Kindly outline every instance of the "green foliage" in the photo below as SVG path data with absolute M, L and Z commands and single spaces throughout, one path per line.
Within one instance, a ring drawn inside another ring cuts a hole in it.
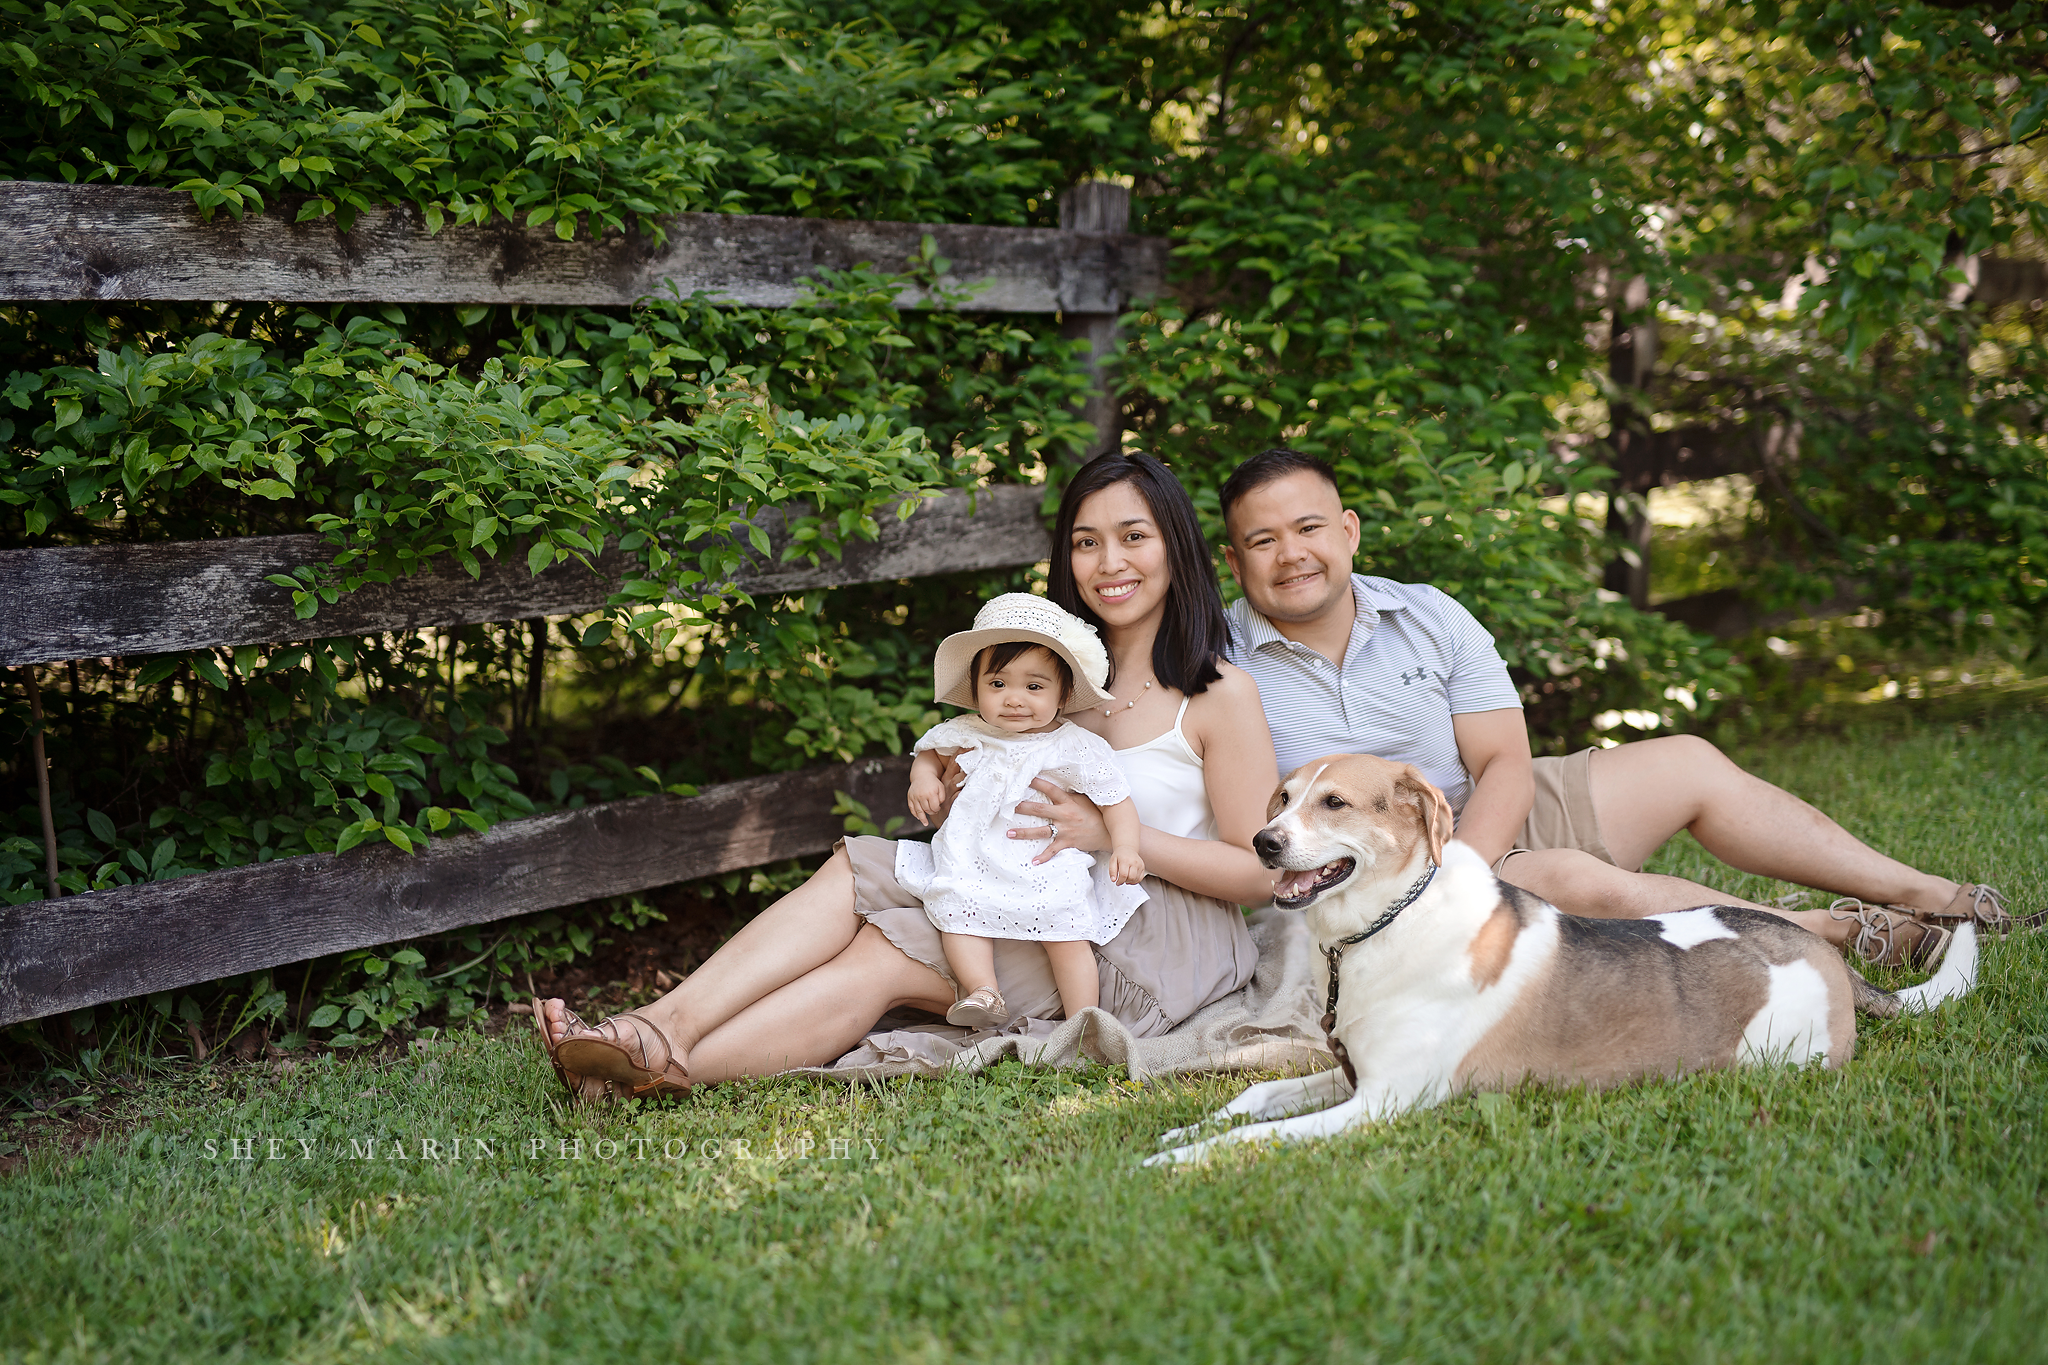
M 691 129 L 696 115 L 675 81 L 703 43 L 676 21 L 700 12 L 695 4 L 535 6 L 523 1 L 441 9 L 374 0 L 336 6 L 166 0 L 38 7 L 10 0 L 0 10 L 0 54 L 13 86 L 3 117 L 13 177 L 153 182 L 191 191 L 202 210 L 261 211 L 287 195 L 300 195 L 299 218 L 337 212 L 345 229 L 359 211 L 389 200 L 420 204 L 428 227 L 515 216 L 571 236 L 582 213 L 594 229 L 713 204 L 704 179 L 715 154 Z
M 1133 178 L 1138 228 L 1176 241 L 1171 298 L 1137 301 L 1123 373 L 1131 440 L 1169 459 L 1214 524 L 1214 488 L 1238 459 L 1281 441 L 1329 456 L 1366 522 L 1366 568 L 1450 590 L 1501 640 L 1544 750 L 1692 722 L 1747 686 L 1727 652 L 1596 587 L 1613 546 L 1581 510 L 1608 488 L 1609 386 L 1589 342 L 1611 324 L 1597 279 L 1649 278 L 1673 339 L 1652 393 L 1630 397 L 1652 426 L 1709 422 L 1739 444 L 1797 428 L 1800 457 L 1760 481 L 1750 576 L 1788 599 L 1844 577 L 1871 583 L 1899 637 L 2042 639 L 2042 352 L 2032 323 L 1955 311 L 1946 298 L 1961 256 L 2039 234 L 2040 6 L 1625 4 L 1578 12 L 1512 0 L 1248 10 L 842 0 L 808 6 L 572 3 L 439 8 L 398 0 L 0 4 L 0 175 L 185 187 L 210 209 L 351 217 L 373 203 L 414 204 L 429 227 L 507 217 L 573 236 L 692 209 L 1046 225 L 1057 189 L 1089 174 Z M 795 557 L 828 557 L 936 488 L 1061 476 L 1084 432 L 1069 405 L 1087 382 L 1054 320 L 977 315 L 930 248 L 826 279 L 791 309 L 727 309 L 699 296 L 628 309 L 58 305 L 0 309 L 0 543 L 12 546 L 323 531 L 330 552 L 282 579 L 311 630 L 342 591 L 412 572 L 434 554 L 548 565 L 617 543 L 638 567 L 598 619 L 78 664 L 45 671 L 65 876 L 75 890 L 380 840 L 403 847 L 505 817 L 900 748 L 930 720 L 929 650 L 986 595 L 1030 580 L 995 573 L 748 602 L 720 588 L 757 539 L 741 524 L 763 507 L 785 510 Z M 36 896 L 37 827 L 24 760 L 10 758 L 0 891 Z M 399 963 L 354 1010 L 423 1009 Z M 0 726 L 25 734 L 25 705 L 10 693 Z M 899 311 L 906 291 L 950 306 Z
M 1065 182 L 1045 150 L 1070 139 L 1043 131 L 1053 103 L 1100 127 L 1113 86 L 1075 88 L 1033 60 L 1075 34 L 1067 20 L 1012 47 L 998 19 L 968 7 L 947 14 L 946 33 L 907 36 L 856 12 L 836 18 L 771 2 L 717 7 L 681 0 L 631 6 L 600 0 L 543 5 L 517 0 L 439 7 L 389 0 L 290 0 L 276 7 L 233 0 L 76 0 L 63 6 L 0 2 L 0 69 L 10 77 L 0 110 L 0 176 L 162 185 L 191 191 L 203 211 L 336 214 L 344 228 L 375 203 L 416 204 L 429 230 L 503 217 L 570 236 L 629 225 L 658 234 L 660 213 L 739 210 L 928 221 L 962 217 L 1009 221 L 1045 209 L 1044 187 Z
M 1504 7 L 1479 8 L 1465 29 L 1450 15 L 1388 15 L 1343 33 L 1311 15 L 1267 24 L 1259 36 L 1292 56 L 1246 69 L 1232 84 L 1249 124 L 1277 122 L 1281 149 L 1221 140 L 1162 211 L 1173 213 L 1184 298 L 1144 317 L 1127 375 L 1144 396 L 1138 409 L 1145 438 L 1213 508 L 1213 489 L 1242 458 L 1280 443 L 1329 457 L 1366 525 L 1362 568 L 1399 579 L 1435 582 L 1486 622 L 1521 681 L 1538 748 L 1555 752 L 1585 743 L 1595 717 L 1623 711 L 1671 727 L 1740 689 L 1743 672 L 1681 627 L 1601 598 L 1596 572 L 1608 552 L 1599 530 L 1570 512 L 1579 495 L 1606 488 L 1608 470 L 1555 441 L 1552 410 L 1577 374 L 1567 363 L 1585 325 L 1580 249 L 1557 249 L 1560 236 L 1629 251 L 1627 215 L 1602 210 L 1595 174 L 1580 164 L 1536 152 L 1581 137 L 1567 94 L 1582 83 L 1593 32 L 1580 26 L 1509 23 Z M 1340 62 L 1363 74 L 1350 84 L 1302 73 L 1336 71 Z M 1523 219 L 1501 219 L 1499 201 L 1528 205 Z M 1445 176 L 1446 158 L 1464 161 L 1468 177 Z

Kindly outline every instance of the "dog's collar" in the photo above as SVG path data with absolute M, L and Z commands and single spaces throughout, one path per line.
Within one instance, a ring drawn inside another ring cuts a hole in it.
M 1370 925 L 1360 933 L 1341 939 L 1323 949 L 1330 969 L 1325 1014 L 1320 1022 L 1333 1054 L 1339 1062 L 1354 1090 L 1357 1083 L 1355 1070 L 1342 1043 L 1334 1034 L 1335 1012 L 1339 996 L 1339 968 L 1346 948 L 1369 939 L 1385 929 L 1426 891 L 1437 870 L 1437 864 L 1431 862 L 1415 883 Z

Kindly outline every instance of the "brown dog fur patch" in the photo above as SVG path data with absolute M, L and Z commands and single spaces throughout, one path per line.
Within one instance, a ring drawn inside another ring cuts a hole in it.
M 1805 931 L 1773 916 L 1734 907 L 1716 907 L 1715 914 L 1741 937 L 1706 941 L 1684 950 L 1663 942 L 1656 922 L 1559 918 L 1559 950 L 1543 977 L 1529 983 L 1512 1007 L 1466 1056 L 1458 1071 L 1461 1088 L 1505 1089 L 1526 1079 L 1603 1087 L 1654 1074 L 1672 1075 L 1731 1066 L 1737 1061 L 1744 1029 L 1769 998 L 1769 967 L 1805 958 L 1820 971 L 1829 988 L 1829 1066 L 1846 1064 L 1853 1052 L 1854 1027 L 1848 971 L 1838 955 Z
M 1521 889 L 1497 880 L 1500 900 L 1496 908 L 1479 930 L 1469 948 L 1474 985 L 1482 991 L 1491 988 L 1505 971 L 1520 933 L 1529 921 L 1534 908 L 1542 903 Z
M 1474 936 L 1469 949 L 1473 982 L 1481 991 L 1491 988 L 1505 971 L 1521 929 L 1521 920 L 1504 899 Z

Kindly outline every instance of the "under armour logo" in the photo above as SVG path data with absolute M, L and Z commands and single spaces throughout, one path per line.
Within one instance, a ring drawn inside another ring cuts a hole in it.
M 1430 676 L 1429 670 L 1419 667 L 1413 671 L 1400 673 L 1400 681 L 1405 685 L 1410 685 L 1427 680 Z

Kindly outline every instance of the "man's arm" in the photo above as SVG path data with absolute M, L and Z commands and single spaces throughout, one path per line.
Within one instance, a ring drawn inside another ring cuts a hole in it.
M 1535 792 L 1530 747 L 1521 708 L 1453 714 L 1452 723 L 1459 757 L 1473 780 L 1473 789 L 1457 824 L 1457 837 L 1477 849 L 1491 864 L 1511 847 L 1532 810 Z

